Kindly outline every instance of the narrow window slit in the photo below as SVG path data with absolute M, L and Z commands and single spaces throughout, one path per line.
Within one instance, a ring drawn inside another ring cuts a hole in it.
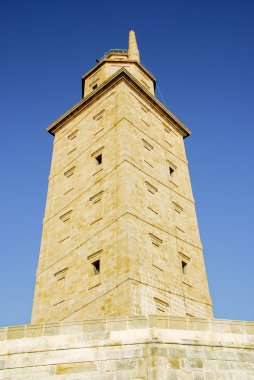
M 95 157 L 96 160 L 99 166 L 100 165 L 102 164 L 102 154 L 99 154 L 99 155 Z
M 187 268 L 187 263 L 183 261 L 182 262 L 182 273 L 185 274 L 186 274 Z
M 99 259 L 97 260 L 93 262 L 92 261 L 93 270 L 93 274 L 96 275 L 100 274 L 100 261 Z

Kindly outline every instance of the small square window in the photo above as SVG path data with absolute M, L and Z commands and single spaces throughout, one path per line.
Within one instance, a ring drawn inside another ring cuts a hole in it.
M 98 84 L 95 84 L 92 88 L 94 91 L 98 86 Z
M 92 262 L 93 270 L 93 274 L 96 275 L 100 274 L 100 260 L 95 260 L 97 261 Z
M 185 274 L 186 274 L 187 268 L 187 263 L 183 261 L 182 262 L 182 273 Z
M 169 161 L 167 161 L 168 166 L 169 174 L 171 178 L 174 176 L 174 172 L 176 171 L 176 166 L 174 165 L 175 164 Z
M 99 166 L 100 165 L 102 164 L 102 154 L 99 154 L 99 155 L 95 157 L 96 160 Z

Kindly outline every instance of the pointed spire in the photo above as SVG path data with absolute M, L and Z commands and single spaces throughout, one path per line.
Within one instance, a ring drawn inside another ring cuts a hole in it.
M 130 27 L 129 36 L 128 54 L 128 59 L 136 61 L 140 63 L 140 57 L 138 48 L 135 34 L 134 30 L 131 28 Z

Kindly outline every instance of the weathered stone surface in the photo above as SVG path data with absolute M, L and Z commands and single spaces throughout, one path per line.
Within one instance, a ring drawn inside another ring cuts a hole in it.
M 0 370 L 3 370 L 5 367 L 5 361 L 4 360 L 0 360 Z
M 191 132 L 154 97 L 155 78 L 136 60 L 131 59 L 138 53 L 119 52 L 110 54 L 83 77 L 84 99 L 47 129 L 55 136 L 54 143 L 36 284 L 32 320 L 34 324 L 62 321 L 80 321 L 92 318 L 147 315 L 162 315 L 161 319 L 154 319 L 154 327 L 181 329 L 198 329 L 191 321 L 179 320 L 179 316 L 209 318 L 213 315 L 195 209 L 184 143 L 184 139 Z M 111 319 L 109 329 L 127 329 L 128 321 Z M 54 335 L 58 332 L 53 325 L 45 330 L 45 335 Z M 86 324 L 83 329 L 87 332 L 95 327 Z M 169 325 L 168 315 L 177 317 Z M 140 328 L 146 322 L 139 320 Z M 97 329 L 103 331 L 103 322 Z M 215 331 L 222 331 L 218 324 Z M 36 335 L 36 329 L 29 332 Z
M 33 326 L 19 326 L 6 328 L 6 335 L 5 340 L 0 341 L 0 379 L 10 380 L 35 379 L 51 380 L 58 379 L 93 380 L 117 380 L 122 379 L 137 380 L 186 380 L 193 379 L 215 380 L 219 379 L 242 380 L 254 380 L 254 349 L 248 346 L 254 344 L 254 333 L 248 334 L 245 330 L 245 322 L 234 321 L 234 333 L 218 332 L 217 326 L 226 325 L 227 321 L 207 320 L 205 324 L 200 324 L 198 319 L 193 318 L 193 325 L 198 325 L 198 330 L 185 330 L 190 318 L 182 318 L 182 329 L 156 327 L 161 325 L 161 316 L 145 317 L 147 316 L 131 317 L 105 318 L 100 320 L 49 324 Z M 167 317 L 169 325 L 174 322 L 175 317 Z M 92 326 L 96 329 L 103 326 L 103 331 L 92 331 Z M 89 326 L 88 332 L 83 330 L 83 326 Z M 227 322 L 231 327 L 233 321 Z M 97 334 L 105 334 L 103 337 Z
M 43 335 L 43 325 L 28 325 L 27 327 L 26 325 L 25 337 L 27 338 L 32 337 L 30 338 L 34 337 L 41 336 Z
M 82 362 L 84 363 L 79 363 L 63 364 L 59 364 L 55 366 L 55 374 L 60 375 L 70 374 L 75 373 L 89 372 L 93 371 L 97 371 L 97 367 L 95 363 L 93 362 Z
M 173 357 L 169 357 L 168 360 L 168 361 L 170 368 L 175 369 L 180 369 L 181 367 L 181 359 Z
M 7 339 L 16 339 L 23 338 L 25 335 L 25 326 L 14 326 L 16 327 L 12 327 L 8 328 L 7 335 Z
M 0 328 L 0 340 L 5 340 L 7 337 L 7 328 Z

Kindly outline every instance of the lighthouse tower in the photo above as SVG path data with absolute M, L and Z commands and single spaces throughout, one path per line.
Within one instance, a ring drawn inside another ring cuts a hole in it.
M 82 79 L 82 99 L 73 107 L 48 127 L 47 131 L 55 137 L 49 181 L 34 299 L 32 323 L 85 320 L 109 316 L 166 315 L 211 318 L 213 314 L 195 209 L 184 143 L 184 139 L 190 135 L 190 131 L 155 97 L 156 78 L 140 63 L 140 56 L 134 31 L 130 29 L 128 49 L 111 49 Z

